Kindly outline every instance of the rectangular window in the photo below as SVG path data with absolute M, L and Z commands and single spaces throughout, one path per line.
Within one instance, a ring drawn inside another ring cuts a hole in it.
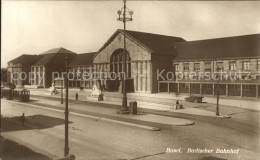
M 200 71 L 200 63 L 194 63 L 194 71 Z
M 236 62 L 230 62 L 229 65 L 229 69 L 233 71 L 236 70 Z
M 257 63 L 257 69 L 260 70 L 260 60 L 258 60 Z
M 189 63 L 184 63 L 184 71 L 189 71 Z
M 223 62 L 218 62 L 216 63 L 217 67 L 216 70 L 219 71 L 223 71 Z
M 206 72 L 210 72 L 211 70 L 211 62 L 205 62 L 205 70 Z
M 249 61 L 246 61 L 242 62 L 243 71 L 244 70 L 249 70 L 250 68 L 250 62 Z
M 179 72 L 179 64 L 174 64 L 174 68 L 175 72 Z

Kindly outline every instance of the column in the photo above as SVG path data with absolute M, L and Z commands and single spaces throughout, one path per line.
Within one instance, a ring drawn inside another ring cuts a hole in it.
M 167 85 L 168 83 L 168 93 L 170 93 L 170 83 L 168 81 Z
M 124 62 L 122 62 L 122 73 L 124 74 L 121 74 L 121 77 L 124 78 L 124 75 L 126 77 L 125 69 L 126 65 L 125 67 Z
M 94 85 L 97 85 L 97 81 L 96 83 L 97 79 L 96 81 L 97 77 L 97 64 L 94 64 L 94 70 L 93 81 Z
M 42 78 L 41 75 L 41 67 L 38 67 L 38 78 L 39 76 L 38 80 L 38 84 L 40 87 Z
M 129 77 L 130 73 L 129 75 L 129 64 L 130 63 L 126 62 L 126 77 Z
M 36 67 L 34 67 L 34 85 L 38 85 L 36 84 L 37 82 L 37 78 Z
M 138 62 L 133 62 L 132 65 L 134 66 L 135 64 L 135 69 L 132 71 L 134 71 L 132 75 L 134 76 L 135 92 L 136 90 L 137 92 L 139 88 L 138 87 Z
M 88 72 L 89 76 L 88 79 L 92 81 L 93 79 L 93 75 L 91 74 L 93 74 L 92 70 L 93 72 L 93 68 L 90 64 L 89 69 L 89 74 Z
M 243 97 L 243 85 L 241 83 L 240 88 L 240 96 Z
M 46 71 L 44 65 L 43 67 L 43 83 L 44 89 L 46 86 Z
M 112 66 L 113 64 L 113 71 L 115 74 L 116 70 L 115 72 L 115 66 L 116 66 L 114 62 L 113 62 Z
M 158 94 L 160 91 L 160 82 L 158 82 Z
M 103 84 L 103 72 L 104 68 L 103 70 L 103 64 L 99 64 L 100 78 L 100 89 Z
M 191 95 L 191 83 L 189 83 L 189 95 Z
M 257 93 L 259 93 L 258 90 L 259 88 L 257 83 L 256 85 L 256 98 L 258 99 L 259 98 L 259 94 Z
M 151 92 L 151 63 L 149 60 L 147 63 L 147 91 Z
M 142 89 L 142 81 L 141 83 L 142 77 L 142 62 L 138 62 L 138 71 L 137 69 L 138 77 L 138 91 L 141 91 Z
M 200 83 L 200 95 L 202 95 L 202 83 Z
M 213 83 L 212 85 L 213 89 L 212 87 L 213 92 L 213 96 L 215 96 L 215 84 Z
M 177 89 L 177 94 L 181 93 L 180 92 L 180 83 L 176 83 L 178 84 Z
M 147 87 L 146 89 L 146 83 L 147 81 L 146 80 L 147 76 L 146 78 L 147 68 L 146 67 L 147 63 L 145 62 L 143 62 L 142 65 L 143 66 L 142 71 L 142 90 L 145 91 L 146 91 Z
M 30 78 L 30 83 L 32 86 L 34 82 L 33 79 L 33 71 L 34 73 L 33 69 L 35 68 L 31 67 Z
M 229 88 L 227 83 L 226 85 L 226 95 L 228 98 L 229 94 Z

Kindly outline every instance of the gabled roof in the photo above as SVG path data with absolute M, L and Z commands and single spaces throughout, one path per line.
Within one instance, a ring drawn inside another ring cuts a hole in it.
M 73 52 L 64 48 L 60 47 L 61 48 L 54 48 L 40 54 L 41 55 L 55 53 L 64 53 L 73 54 L 77 54 Z
M 40 55 L 30 55 L 24 54 L 8 62 L 9 63 L 17 64 L 20 63 L 26 66 L 30 66 L 36 62 L 41 58 L 43 57 Z
M 229 37 L 213 39 L 194 41 L 175 43 L 177 54 L 177 56 L 173 59 L 176 60 L 186 60 L 207 59 L 222 59 L 237 58 L 256 57 L 260 57 L 260 34 L 255 34 L 251 35 L 245 35 L 241 36 Z
M 75 54 L 75 55 L 77 54 L 64 48 L 55 48 L 53 49 L 52 49 L 40 54 L 42 57 L 41 59 L 34 64 L 32 65 L 35 66 L 45 65 L 52 61 L 57 54 Z
M 165 55 L 172 55 L 174 52 L 174 43 L 177 42 L 184 42 L 185 40 L 179 37 L 177 37 L 162 35 L 155 34 L 142 32 L 132 31 L 126 30 L 126 36 L 133 40 L 137 42 L 144 47 L 154 54 Z M 109 39 L 99 50 L 98 52 L 102 51 L 116 36 L 120 33 L 124 34 L 124 31 L 120 29 L 118 29 Z
M 93 59 L 94 55 L 98 52 L 93 52 L 89 53 L 77 54 L 73 59 L 69 65 L 69 67 L 79 66 L 90 65 L 93 63 Z

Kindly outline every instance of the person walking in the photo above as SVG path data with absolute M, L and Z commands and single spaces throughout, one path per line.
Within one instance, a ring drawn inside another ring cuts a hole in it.
M 25 119 L 25 117 L 24 112 L 20 118 L 22 125 L 22 127 L 24 127 Z

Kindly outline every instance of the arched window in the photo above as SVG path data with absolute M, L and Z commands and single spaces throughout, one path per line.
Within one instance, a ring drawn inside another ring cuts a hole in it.
M 114 73 L 110 75 L 116 75 L 118 78 L 119 74 L 119 73 L 123 73 L 124 72 L 123 70 L 124 54 L 124 49 L 117 49 L 116 52 L 115 50 L 111 56 L 110 61 L 110 72 L 112 72 Z M 125 54 L 126 62 L 126 76 L 127 78 L 131 77 L 131 59 L 129 54 L 126 50 Z

